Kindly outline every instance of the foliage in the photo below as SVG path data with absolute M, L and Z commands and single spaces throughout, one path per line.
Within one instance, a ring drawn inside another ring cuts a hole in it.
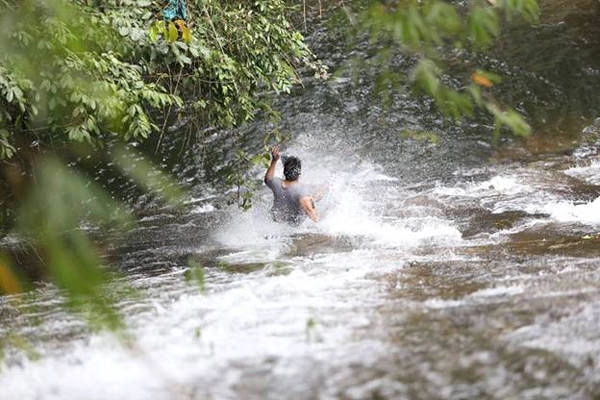
M 407 80 L 417 90 L 431 96 L 440 111 L 455 119 L 473 115 L 477 109 L 484 110 L 494 118 L 497 132 L 503 127 L 508 127 L 515 135 L 526 136 L 530 134 L 531 128 L 519 113 L 501 106 L 494 96 L 494 86 L 501 81 L 500 76 L 472 65 L 475 53 L 488 50 L 500 34 L 502 25 L 520 18 L 532 24 L 537 21 L 539 10 L 537 0 L 483 0 L 454 4 L 438 0 L 417 1 L 409 0 L 393 2 L 368 1 L 356 17 L 350 13 L 357 31 L 367 30 L 371 40 L 381 48 L 374 60 L 381 65 L 390 65 L 392 59 L 399 53 L 410 55 L 412 62 L 411 71 L 405 79 L 390 68 L 384 68 L 376 82 L 376 88 L 395 88 Z
M 104 10 L 112 25 L 119 30 L 128 46 L 128 57 L 141 61 L 148 72 L 148 78 L 184 99 L 185 107 L 179 111 L 179 118 L 183 118 L 186 113 L 194 116 L 194 129 L 208 125 L 232 126 L 252 118 L 256 111 L 269 106 L 257 94 L 262 91 L 288 92 L 293 84 L 300 82 L 295 69 L 303 65 L 319 68 L 299 33 L 293 30 L 285 18 L 285 3 L 281 1 L 270 1 L 262 0 L 250 2 L 205 0 L 201 1 L 188 1 L 189 18 L 185 26 L 179 21 L 171 22 L 157 21 L 147 7 L 130 7 L 125 10 L 116 2 Z
M 196 260 L 190 259 L 188 263 L 189 268 L 185 271 L 184 276 L 186 282 L 195 284 L 201 292 L 205 290 L 205 274 L 203 266 Z
M 158 85 L 144 80 L 144 67 L 125 61 L 120 53 L 119 36 L 89 10 L 70 6 L 61 0 L 51 0 L 43 2 L 26 1 L 17 8 L 5 10 L 2 26 L 2 35 L 8 39 L 0 42 L 0 126 L 6 135 L 0 153 L 6 158 L 19 150 L 20 140 L 43 147 L 52 147 L 73 141 L 100 144 L 106 135 L 120 136 L 124 139 L 145 138 L 157 127 L 150 120 L 146 109 L 166 106 L 178 100 Z
M 87 6 L 62 0 L 28 1 L 17 7 L 4 5 L 1 31 L 5 39 L 0 44 L 0 158 L 9 158 L 18 151 L 19 135 L 42 146 L 53 146 L 71 141 L 83 141 L 102 145 L 107 135 L 127 139 L 145 139 L 153 132 L 163 129 L 175 106 L 177 118 L 191 117 L 195 128 L 206 126 L 231 126 L 252 118 L 256 111 L 267 105 L 256 95 L 261 91 L 289 92 L 292 84 L 300 82 L 295 69 L 303 64 L 319 68 L 299 33 L 291 29 L 284 16 L 285 4 L 281 1 L 258 0 L 253 2 L 205 0 L 189 1 L 189 22 L 157 20 L 160 10 L 158 3 L 145 0 L 110 0 L 102 2 L 102 7 Z M 152 109 L 160 112 L 158 120 L 153 119 Z

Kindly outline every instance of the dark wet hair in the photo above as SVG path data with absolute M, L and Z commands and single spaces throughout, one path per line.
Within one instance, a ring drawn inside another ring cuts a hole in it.
M 301 173 L 301 160 L 298 158 L 293 156 L 283 157 L 284 173 L 285 179 L 289 181 L 294 181 L 298 179 Z

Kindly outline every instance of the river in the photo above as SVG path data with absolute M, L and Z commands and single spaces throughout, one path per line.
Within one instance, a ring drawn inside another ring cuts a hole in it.
M 295 95 L 281 100 L 283 126 L 291 137 L 282 150 L 303 160 L 303 181 L 329 187 L 317 205 L 323 220 L 292 228 L 269 221 L 271 195 L 266 186 L 259 190 L 248 213 L 227 205 L 220 192 L 196 180 L 184 213 L 160 209 L 148 210 L 126 242 L 113 249 L 122 279 L 105 290 L 118 290 L 123 282 L 136 288 L 140 296 L 126 297 L 118 306 L 126 317 L 129 338 L 89 330 L 82 318 L 62 310 L 60 294 L 50 285 L 41 284 L 30 294 L 0 297 L 0 335 L 8 344 L 0 368 L 0 399 L 473 399 L 592 399 L 600 394 L 600 121 L 573 111 L 537 125 L 535 137 L 524 142 L 508 137 L 495 144 L 490 138 L 492 128 L 483 123 L 452 124 L 431 111 L 429 102 L 399 93 L 391 110 L 371 104 L 369 93 L 341 77 L 324 84 L 309 80 Z M 575 64 L 599 89 L 597 52 Z M 189 280 L 190 259 L 204 267 L 204 290 Z M 260 121 L 245 128 L 246 134 L 258 138 L 269 123 Z M 265 171 L 256 167 L 252 176 L 259 181 Z M 568 81 L 551 86 L 559 91 L 570 86 Z M 185 156 L 192 163 L 198 147 Z M 210 138 L 196 146 L 210 146 Z

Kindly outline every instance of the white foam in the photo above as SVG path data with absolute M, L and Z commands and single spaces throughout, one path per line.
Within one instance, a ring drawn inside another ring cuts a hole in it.
M 493 191 L 500 194 L 508 195 L 512 195 L 520 193 L 529 193 L 534 189 L 529 185 L 523 184 L 521 179 L 517 176 L 512 176 L 496 176 L 487 181 L 486 181 L 474 186 L 475 192 L 480 192 Z
M 483 303 L 503 301 L 505 297 L 508 297 L 520 294 L 524 292 L 523 288 L 519 286 L 500 286 L 491 288 L 481 289 L 469 294 L 459 299 L 448 299 L 432 298 L 425 301 L 423 306 L 433 309 L 440 309 L 461 307 Z
M 547 204 L 543 207 L 543 211 L 551 215 L 552 218 L 560 222 L 575 222 L 590 225 L 600 225 L 600 198 L 598 198 L 593 201 L 583 204 L 575 204 L 571 202 L 558 202 Z
M 579 367 L 590 368 L 590 360 L 595 360 L 592 356 L 600 353 L 600 341 L 597 333 L 600 328 L 599 304 L 598 300 L 593 300 L 581 307 L 576 307 L 570 311 L 569 315 L 551 321 L 541 318 L 530 325 L 522 327 L 505 335 L 505 339 L 521 346 L 548 350 L 563 357 L 572 364 Z M 591 292 L 596 292 L 597 288 L 591 288 Z M 599 367 L 596 360 L 595 368 Z M 582 293 L 577 290 L 577 294 Z
M 470 296 L 475 298 L 479 297 L 481 298 L 499 296 L 509 296 L 523 293 L 524 289 L 519 286 L 512 286 L 508 287 L 502 286 L 497 287 L 489 288 L 479 290 L 470 294 Z
M 290 236 L 297 231 L 294 228 L 284 224 L 275 223 L 270 217 L 269 212 L 270 205 L 260 198 L 255 203 L 253 208 L 248 211 L 243 211 L 232 205 L 227 211 L 230 216 L 229 220 L 226 222 L 213 233 L 214 238 L 223 245 L 230 248 L 252 250 L 270 254 L 269 258 L 276 257 L 280 251 L 284 250 Z M 264 189 L 261 196 L 264 197 Z
M 205 203 L 207 204 L 200 205 L 191 210 L 191 213 L 195 214 L 208 213 L 214 211 L 215 209 L 214 205 L 213 205 L 209 203 Z
M 588 165 L 574 167 L 567 169 L 564 173 L 570 176 L 582 179 L 587 182 L 592 183 L 590 184 L 600 185 L 600 160 L 594 160 Z
M 86 342 L 77 342 L 70 345 L 66 354 L 45 357 L 38 361 L 25 361 L 20 365 L 4 366 L 0 377 L 1 399 L 30 400 L 40 398 L 52 400 L 90 399 L 104 400 L 125 398 L 135 400 L 154 399 L 158 400 L 187 397 L 177 391 L 181 387 L 192 388 L 196 384 L 216 398 L 237 398 L 233 391 L 240 378 L 240 369 L 231 365 L 246 360 L 258 361 L 268 357 L 281 357 L 288 360 L 304 356 L 315 348 L 307 341 L 307 321 L 313 318 L 336 318 L 340 309 L 352 310 L 351 314 L 361 318 L 357 323 L 365 325 L 365 316 L 357 313 L 356 309 L 376 299 L 376 289 L 371 282 L 359 279 L 365 274 L 366 260 L 373 257 L 362 251 L 345 258 L 345 266 L 333 255 L 325 256 L 313 263 L 304 263 L 288 275 L 247 279 L 240 277 L 229 284 L 220 284 L 220 290 L 202 295 L 195 292 L 182 295 L 172 302 L 165 302 L 157 308 L 131 316 L 129 321 L 136 339 L 134 348 L 129 350 L 109 335 L 91 335 Z M 318 339 L 328 347 L 347 342 L 354 325 L 343 319 L 336 319 L 335 329 L 328 329 L 327 335 Z M 325 268 L 322 263 L 331 264 L 340 268 Z M 368 297 L 355 296 L 357 292 Z M 318 326 L 313 330 L 318 334 Z
M 90 345 L 80 344 L 73 346 L 68 356 L 43 358 L 38 361 L 24 361 L 21 368 L 12 367 L 4 370 L 0 378 L 3 399 L 25 400 L 30 399 L 67 400 L 74 399 L 107 400 L 113 398 L 125 398 L 134 400 L 152 398 L 159 399 L 169 399 L 168 395 L 163 389 L 170 377 L 157 370 L 160 364 L 149 363 L 144 357 L 125 350 L 113 339 L 102 336 L 91 336 Z
M 464 300 L 447 300 L 436 298 L 425 300 L 424 305 L 425 307 L 433 309 L 440 309 L 460 307 L 464 306 L 466 304 Z
M 522 178 L 516 175 L 506 175 L 508 176 L 497 175 L 486 181 L 474 183 L 467 183 L 462 185 L 449 187 L 444 186 L 440 186 L 434 189 L 435 193 L 446 196 L 452 196 L 476 198 L 503 195 L 514 195 L 518 194 L 529 193 L 535 190 L 531 186 L 523 183 Z

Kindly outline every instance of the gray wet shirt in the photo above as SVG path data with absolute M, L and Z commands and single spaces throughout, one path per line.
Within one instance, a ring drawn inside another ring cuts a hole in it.
M 292 224 L 300 224 L 306 215 L 300 206 L 299 200 L 302 198 L 310 195 L 308 188 L 299 182 L 294 183 L 284 188 L 282 186 L 282 179 L 274 177 L 273 178 L 267 179 L 265 183 L 272 191 L 274 195 L 274 202 L 271 210 L 274 220 L 281 222 L 286 222 Z

